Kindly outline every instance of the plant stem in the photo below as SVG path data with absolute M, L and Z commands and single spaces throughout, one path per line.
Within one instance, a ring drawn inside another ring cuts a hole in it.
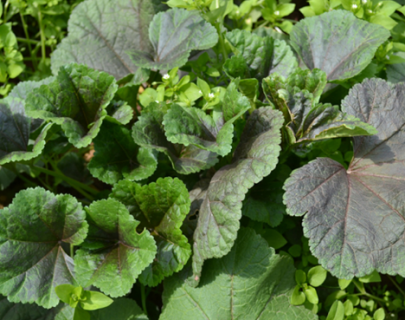
M 45 37 L 43 24 L 42 17 L 41 8 L 38 8 L 38 19 L 40 30 L 41 41 L 41 45 L 42 61 L 45 61 L 46 57 L 46 56 Z
M 30 39 L 26 22 L 24 16 L 20 10 L 20 16 L 22 23 L 26 39 L 21 38 L 17 38 L 18 41 L 27 43 L 30 55 L 32 59 L 34 69 L 36 69 L 36 60 L 32 50 L 31 43 L 37 44 L 31 40 Z
M 30 39 L 20 38 L 22 37 L 17 37 L 17 41 L 29 44 L 37 44 L 41 42 L 39 41 Z
M 224 40 L 223 35 L 221 31 L 221 24 L 219 23 L 215 25 L 219 36 L 219 42 L 222 52 L 224 63 L 228 58 L 228 53 L 227 53 Z
M 148 316 L 146 305 L 146 299 L 145 286 L 142 284 L 140 284 L 141 288 L 141 292 L 142 306 L 143 310 L 145 315 Z
M 25 182 L 31 187 L 36 187 L 37 185 L 33 182 L 26 178 L 21 174 L 16 171 L 13 172 L 19 177 L 17 178 L 19 178 Z
M 72 244 L 70 244 L 70 255 L 73 260 L 74 254 L 74 245 Z
M 390 280 L 395 286 L 404 297 L 405 295 L 405 293 L 394 279 L 390 276 L 388 276 Z

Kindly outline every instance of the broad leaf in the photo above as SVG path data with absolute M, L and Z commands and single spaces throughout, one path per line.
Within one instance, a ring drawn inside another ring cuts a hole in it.
M 242 209 L 242 202 L 247 192 L 254 184 L 259 182 L 275 168 L 279 154 L 281 141 L 280 132 L 283 122 L 282 114 L 278 111 L 270 108 L 261 108 L 254 111 L 250 116 L 243 131 L 239 145 L 235 151 L 232 163 L 219 169 L 212 178 L 206 194 L 200 208 L 197 228 L 194 233 L 193 256 L 193 270 L 195 283 L 199 281 L 203 264 L 206 259 L 222 257 L 230 251 L 236 238 Z
M 152 69 L 167 70 L 185 65 L 192 50 L 205 50 L 214 46 L 218 41 L 218 35 L 216 29 L 202 18 L 197 12 L 180 9 L 175 8 L 155 15 L 149 27 L 149 37 L 153 50 L 146 51 L 142 48 L 136 49 L 131 51 L 127 50 L 134 64 L 140 67 Z
M 10 170 L 4 167 L 0 166 L 0 191 L 4 190 L 5 189 L 15 180 L 16 176 L 16 174 Z
M 152 175 L 156 169 L 157 165 L 157 160 L 153 151 L 145 148 L 140 148 L 132 139 L 130 130 L 119 124 L 113 123 L 108 121 L 104 121 L 99 134 L 94 140 L 95 153 L 88 166 L 91 174 L 95 177 L 106 183 L 113 184 L 123 179 L 134 180 L 140 180 L 145 179 Z
M 18 193 L 9 207 L 0 210 L 0 293 L 6 295 L 10 301 L 28 303 L 34 302 L 43 307 L 48 308 L 58 305 L 59 300 L 54 289 L 58 285 L 67 283 L 76 284 L 73 274 L 73 260 L 67 255 L 62 247 L 63 244 L 79 245 L 86 237 L 88 226 L 85 220 L 85 215 L 81 205 L 70 195 L 55 195 L 41 188 L 23 190 Z
M 294 276 L 294 267 L 292 261 L 289 257 L 275 254 L 274 249 L 270 248 L 265 240 L 250 229 L 241 229 L 234 246 L 228 255 L 220 259 L 209 260 L 201 278 L 201 286 L 193 288 L 184 283 L 184 277 L 172 277 L 165 281 L 165 289 L 163 295 L 164 308 L 161 316 L 161 320 L 187 320 L 191 319 L 196 320 L 218 319 L 225 320 L 238 319 L 251 320 L 255 319 L 302 320 L 317 319 L 316 315 L 303 307 L 292 306 L 289 301 L 293 289 L 295 285 Z
M 125 180 L 118 183 L 114 188 L 111 197 L 118 200 L 125 205 L 133 216 L 142 223 L 137 228 L 141 230 L 145 229 L 150 230 L 155 239 L 158 249 L 156 257 L 151 265 L 144 270 L 140 277 L 140 281 L 145 284 L 151 286 L 155 286 L 161 282 L 164 278 L 182 269 L 188 260 L 191 254 L 191 249 L 187 239 L 182 233 L 180 228 L 190 208 L 190 201 L 188 192 L 185 186 L 180 180 L 171 178 L 160 178 L 154 183 L 143 186 Z
M 382 44 L 389 38 L 390 34 L 384 27 L 358 19 L 351 12 L 342 10 L 334 10 L 314 17 L 303 19 L 293 27 L 291 34 L 291 44 L 309 69 L 317 68 L 322 70 L 326 73 L 328 81 L 349 79 L 357 75 L 369 65 L 378 47 Z
M 388 65 L 386 70 L 387 76 L 387 80 L 393 83 L 405 82 L 405 63 L 398 63 L 400 64 L 396 64 Z
M 114 319 L 121 320 L 148 320 L 148 318 L 134 300 L 125 298 L 120 298 L 115 300 L 114 299 L 114 303 L 108 307 L 103 309 L 97 310 L 91 312 L 91 320 L 110 320 Z
M 103 292 L 113 297 L 125 296 L 131 289 L 139 275 L 153 260 L 156 254 L 156 247 L 155 242 L 148 231 L 144 230 L 139 234 L 136 229 L 140 223 L 131 216 L 125 206 L 117 201 L 112 199 L 93 202 L 86 210 L 89 223 L 89 234 L 84 244 L 82 249 L 78 250 L 75 256 L 75 269 L 78 281 L 85 287 L 93 285 L 99 288 Z
M 23 100 L 17 98 L 9 97 L 0 101 L 0 165 L 13 162 L 29 160 L 38 156 L 42 151 L 45 145 L 45 140 L 47 132 L 51 126 L 49 125 L 44 127 L 34 141 L 30 141 L 30 136 L 32 132 L 38 126 L 34 123 L 35 121 L 26 115 Z
M 211 168 L 213 166 L 218 162 L 217 154 L 206 150 L 201 149 L 192 145 L 186 146 L 169 142 L 166 137 L 163 126 L 163 120 L 164 116 L 167 111 L 167 107 L 163 104 L 151 103 L 148 107 L 142 110 L 142 114 L 134 125 L 132 131 L 132 135 L 135 142 L 142 147 L 165 153 L 170 160 L 175 170 L 179 173 L 184 174 L 188 174 Z
M 349 114 L 358 117 L 363 121 L 376 127 L 378 134 L 370 137 L 354 137 L 354 156 L 347 171 L 341 164 L 327 158 L 320 158 L 293 172 L 292 176 L 286 181 L 284 201 L 288 208 L 288 214 L 299 216 L 306 214 L 303 223 L 305 234 L 308 238 L 312 253 L 318 258 L 323 267 L 339 278 L 349 279 L 370 274 L 374 269 L 382 273 L 405 275 L 404 260 L 405 247 L 403 231 L 405 227 L 403 191 L 405 187 L 405 168 L 403 164 L 405 157 L 404 141 L 405 111 L 403 104 L 405 97 L 405 84 L 400 84 L 393 86 L 381 79 L 371 79 L 355 85 L 343 102 L 343 110 Z
M 362 122 L 353 116 L 347 115 L 339 111 L 339 107 L 328 104 L 319 104 L 318 102 L 323 90 L 326 85 L 326 76 L 324 72 L 318 69 L 310 71 L 297 69 L 286 79 L 280 76 L 276 73 L 263 80 L 263 85 L 264 91 L 270 103 L 276 108 L 282 111 L 285 117 L 286 127 L 292 143 L 317 140 L 329 138 L 348 137 L 377 134 L 376 130 L 370 125 Z
M 34 89 L 38 88 L 42 85 L 47 85 L 54 81 L 55 77 L 51 76 L 39 81 L 27 81 L 19 82 L 10 92 L 8 96 L 11 97 L 15 97 L 23 100 L 27 99 L 29 93 L 33 91 Z
M 163 7 L 160 0 L 89 0 L 81 3 L 77 6 L 70 17 L 68 28 L 69 34 L 52 54 L 52 68 L 54 75 L 58 72 L 60 67 L 72 62 L 85 64 L 94 69 L 107 72 L 112 75 L 118 80 L 135 73 L 133 83 L 141 83 L 147 80 L 148 73 L 134 65 L 126 52 L 140 50 L 151 53 L 153 49 L 148 39 L 148 27 L 153 17 Z
M 298 67 L 298 63 L 291 49 L 284 40 L 278 40 L 268 36 L 262 37 L 245 30 L 234 30 L 226 34 L 226 39 L 230 44 L 235 55 L 225 63 L 225 68 L 229 76 L 247 78 L 256 78 L 260 80 L 275 72 L 287 77 L 294 69 Z M 241 63 L 240 67 L 231 64 L 236 59 Z M 239 73 L 238 69 L 243 71 Z
M 205 111 L 195 107 L 185 107 L 174 104 L 164 117 L 163 123 L 167 139 L 173 143 L 178 143 L 186 145 L 193 145 L 202 149 L 216 153 L 222 156 L 226 155 L 231 151 L 233 134 L 234 128 L 233 123 L 245 113 L 250 107 L 249 99 L 237 91 L 237 81 L 233 81 L 228 87 L 224 96 L 221 107 L 215 108 L 211 115 L 205 113 Z
M 81 65 L 71 64 L 60 69 L 55 81 L 48 85 L 44 85 L 39 88 L 35 89 L 28 95 L 26 108 L 28 115 L 33 117 L 51 121 L 60 125 L 71 143 L 78 148 L 84 147 L 90 144 L 92 140 L 99 132 L 102 122 L 106 115 L 105 109 L 113 97 L 117 87 L 114 78 L 105 73 L 96 71 Z
M 43 308 L 36 305 L 28 304 L 23 304 L 19 303 L 17 304 L 9 302 L 5 297 L 0 300 L 0 319 L 5 320 L 67 320 L 65 319 L 59 319 L 56 315 L 63 312 L 65 308 L 72 308 L 68 307 L 65 307 L 63 303 L 61 303 L 56 307 L 49 310 Z M 73 318 L 68 318 L 68 320 L 73 320 Z
M 134 111 L 132 107 L 130 105 L 123 101 L 112 101 L 108 107 L 107 106 L 107 111 L 110 116 L 119 123 L 125 125 L 129 123 L 132 119 L 134 115 Z

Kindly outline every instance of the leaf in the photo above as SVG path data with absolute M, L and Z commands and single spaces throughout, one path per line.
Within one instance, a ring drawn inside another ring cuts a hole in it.
M 387 64 L 386 70 L 387 76 L 387 80 L 390 82 L 395 83 L 404 82 L 405 80 L 405 63 L 396 63 L 398 64 L 388 65 Z
M 271 74 L 276 72 L 286 77 L 296 68 L 298 67 L 298 63 L 291 49 L 285 41 L 272 38 L 266 35 L 263 37 L 245 30 L 239 30 L 237 29 L 226 33 L 225 37 L 231 46 L 232 50 L 235 55 L 229 60 L 227 60 L 224 66 L 228 73 L 234 77 L 251 78 L 256 78 L 261 80 Z M 239 72 L 230 64 L 237 59 L 241 65 L 242 69 L 247 69 L 247 77 L 244 71 Z
M 386 41 L 390 35 L 389 31 L 383 27 L 356 18 L 351 12 L 342 10 L 334 10 L 314 17 L 306 18 L 297 23 L 293 28 L 291 32 L 291 45 L 297 52 L 305 64 L 310 69 L 317 68 L 323 70 L 327 75 L 328 81 L 349 79 L 357 75 L 369 65 L 378 47 Z
M 64 251 L 61 244 L 79 245 L 86 237 L 88 226 L 85 220 L 85 215 L 81 205 L 70 195 L 55 195 L 39 187 L 34 189 L 26 189 L 18 193 L 9 207 L 0 210 L 0 293 L 7 296 L 11 302 L 35 303 L 46 308 L 56 306 L 59 301 L 54 288 L 61 284 L 76 284 L 73 272 L 73 261 Z
M 105 308 L 111 305 L 114 301 L 105 295 L 99 292 L 93 291 L 85 291 L 84 294 L 85 300 L 80 302 L 81 305 L 84 310 L 95 310 Z
M 54 81 L 55 77 L 51 76 L 39 81 L 23 81 L 18 83 L 10 92 L 8 96 L 18 98 L 23 100 L 27 99 L 29 93 L 33 91 L 34 89 L 38 88 L 42 85 L 48 85 Z
M 9 302 L 6 297 L 2 297 L 0 301 L 0 318 L 3 320 L 19 320 L 19 319 L 23 320 L 27 319 L 32 320 L 44 320 L 46 315 L 48 310 L 35 305 L 25 304 L 16 304 Z
M 381 278 L 380 274 L 376 271 L 374 270 L 372 273 L 363 277 L 359 278 L 359 282 L 360 281 L 364 283 L 381 282 Z
M 308 282 L 311 286 L 316 287 L 318 287 L 323 284 L 326 279 L 327 275 L 327 271 L 320 266 L 318 266 L 311 268 L 308 272 Z
M 216 29 L 202 18 L 197 12 L 180 9 L 175 8 L 155 15 L 149 27 L 149 37 L 153 50 L 146 51 L 142 48 L 136 48 L 126 51 L 131 57 L 132 63 L 140 67 L 152 69 L 167 70 L 182 66 L 187 63 L 190 54 L 192 50 L 205 50 L 214 46 L 218 41 L 218 35 Z
M 45 140 L 47 132 L 51 126 L 45 126 L 33 142 L 30 141 L 30 135 L 34 128 L 35 127 L 34 120 L 27 116 L 25 112 L 23 99 L 9 97 L 0 101 L 0 165 L 1 165 L 11 162 L 15 162 L 29 160 L 38 156 L 42 151 L 45 145 Z
M 206 150 L 201 149 L 191 145 L 187 147 L 179 144 L 173 144 L 167 140 L 164 130 L 163 123 L 164 116 L 167 111 L 167 107 L 162 104 L 152 103 L 147 108 L 143 109 L 142 114 L 132 128 L 132 137 L 137 144 L 143 147 L 165 153 L 168 157 L 172 164 L 174 169 L 179 173 L 184 174 L 188 174 L 211 168 L 213 166 L 218 162 L 217 154 Z
M 190 287 L 184 281 L 185 275 L 171 277 L 165 281 L 163 296 L 163 311 L 160 320 L 176 319 L 181 320 L 191 319 L 196 320 L 205 319 L 242 319 L 247 320 L 256 319 L 301 320 L 318 318 L 305 308 L 292 306 L 289 302 L 294 285 L 294 269 L 292 261 L 289 257 L 276 255 L 273 249 L 268 247 L 266 241 L 250 229 L 241 229 L 234 245 L 229 254 L 222 258 L 208 261 L 201 279 L 201 285 L 197 288 Z
M 405 84 L 392 85 L 380 79 L 370 79 L 354 86 L 342 103 L 342 110 L 377 128 L 378 134 L 368 137 L 354 137 L 354 156 L 347 171 L 341 164 L 327 158 L 320 158 L 295 171 L 286 182 L 284 187 L 286 191 L 284 198 L 288 214 L 298 216 L 306 215 L 303 221 L 304 233 L 308 238 L 312 253 L 318 258 L 323 267 L 339 278 L 348 279 L 365 276 L 375 270 L 381 273 L 405 275 L 405 270 L 401 261 L 405 251 L 403 231 L 405 227 L 403 207 L 405 202 L 401 196 L 405 186 L 404 145 L 405 110 L 402 105 L 405 94 Z
M 0 191 L 4 190 L 15 180 L 16 176 L 17 175 L 10 170 L 4 167 L 0 166 Z
M 148 320 L 148 317 L 144 315 L 141 309 L 134 300 L 126 298 L 118 298 L 108 307 L 103 309 L 97 310 L 91 312 L 91 320 L 109 320 L 113 319 L 126 320 Z
M 153 260 L 156 254 L 156 247 L 155 242 L 147 230 L 142 231 L 139 235 L 136 229 L 140 222 L 136 220 L 129 213 L 124 205 L 113 199 L 94 201 L 86 210 L 89 223 L 89 234 L 82 248 L 76 252 L 75 259 L 75 269 L 78 281 L 85 287 L 93 285 L 99 288 L 103 292 L 113 297 L 117 297 L 125 295 L 129 292 L 139 275 Z
M 114 184 L 123 179 L 134 180 L 142 180 L 147 178 L 153 174 L 157 167 L 157 161 L 156 156 L 153 151 L 145 148 L 139 148 L 132 139 L 130 130 L 121 125 L 107 121 L 104 121 L 99 134 L 94 140 L 95 155 L 87 166 L 93 176 L 108 184 Z
M 68 152 L 58 161 L 57 166 L 60 171 L 66 176 L 86 184 L 89 184 L 93 182 L 90 173 L 87 169 L 87 165 L 85 160 L 78 154 L 74 152 Z
M 199 211 L 198 223 L 194 235 L 193 252 L 193 284 L 198 283 L 204 261 L 211 258 L 220 258 L 230 251 L 236 238 L 242 211 L 242 202 L 248 190 L 271 172 L 275 168 L 280 150 L 280 129 L 283 123 L 282 114 L 278 111 L 267 108 L 260 108 L 252 112 L 243 131 L 239 145 L 235 151 L 232 163 L 219 169 L 212 178 L 206 194 Z
M 212 115 L 208 115 L 201 109 L 194 107 L 184 107 L 179 105 L 173 104 L 164 117 L 163 123 L 167 139 L 173 143 L 183 144 L 186 146 L 193 145 L 199 148 L 216 153 L 222 156 L 226 155 L 231 151 L 233 134 L 234 128 L 233 123 L 245 113 L 250 107 L 250 101 L 237 90 L 237 81 L 233 81 L 227 88 L 221 107 L 213 110 Z
M 339 301 L 335 301 L 332 306 L 330 310 L 326 319 L 327 320 L 343 320 L 345 315 L 344 312 L 344 308 L 343 303 Z
M 112 115 L 110 116 L 121 124 L 125 125 L 129 123 L 132 119 L 134 115 L 134 111 L 130 105 L 123 101 L 113 101 L 110 104 L 107 108 L 108 113 Z
M 138 228 L 150 230 L 156 242 L 158 250 L 156 257 L 151 265 L 144 270 L 140 277 L 140 281 L 146 285 L 151 286 L 156 286 L 166 277 L 181 270 L 188 260 L 191 254 L 191 249 L 187 239 L 182 233 L 180 228 L 190 208 L 190 201 L 188 192 L 183 182 L 176 178 L 159 178 L 156 182 L 143 186 L 125 180 L 118 183 L 114 188 L 111 197 L 118 200 L 126 206 L 129 211 L 135 218 L 141 222 Z
M 113 97 L 117 89 L 117 85 L 113 77 L 103 72 L 99 72 L 82 65 L 70 64 L 60 69 L 55 81 L 47 85 L 43 85 L 39 88 L 35 89 L 28 95 L 26 103 L 27 114 L 33 117 L 48 120 L 54 123 L 59 124 L 71 143 L 78 148 L 86 147 L 98 133 L 106 113 L 105 109 Z
M 64 38 L 52 55 L 51 60 L 52 71 L 55 75 L 63 65 L 73 62 L 86 65 L 97 70 L 106 72 L 114 76 L 117 81 L 131 74 L 135 74 L 132 83 L 142 83 L 148 79 L 148 72 L 135 66 L 126 52 L 134 50 L 140 50 L 151 53 L 153 49 L 148 39 L 148 26 L 154 15 L 164 7 L 159 0 L 119 0 L 115 1 L 103 0 L 93 0 L 80 3 L 71 14 L 68 26 L 68 36 Z

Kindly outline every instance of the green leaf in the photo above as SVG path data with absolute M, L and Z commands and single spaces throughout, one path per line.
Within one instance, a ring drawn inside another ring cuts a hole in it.
M 175 320 L 238 319 L 268 319 L 291 320 L 315 319 L 318 317 L 303 307 L 297 307 L 290 305 L 290 299 L 294 285 L 294 268 L 291 259 L 285 256 L 276 255 L 273 248 L 269 248 L 266 241 L 250 229 L 241 229 L 234 245 L 229 254 L 220 259 L 213 259 L 208 261 L 201 278 L 201 285 L 197 288 L 190 287 L 183 281 L 187 274 L 183 271 L 180 277 L 176 275 L 165 281 L 163 296 L 163 311 L 160 320 Z
M 317 287 L 323 284 L 326 279 L 327 275 L 327 271 L 323 268 L 321 266 L 317 266 L 312 268 L 308 271 L 308 282 L 311 286 L 316 287 Z
M 398 63 L 400 64 L 387 65 L 386 74 L 387 72 L 387 80 L 393 83 L 405 82 L 405 63 Z
M 18 83 L 10 92 L 8 96 L 18 98 L 24 100 L 28 99 L 27 98 L 29 93 L 33 91 L 34 89 L 38 88 L 42 85 L 48 85 L 54 81 L 55 77 L 51 76 L 39 81 L 23 81 Z
M 114 301 L 105 295 L 99 292 L 93 291 L 85 291 L 83 295 L 84 300 L 80 301 L 80 303 L 81 307 L 85 310 L 95 310 L 105 308 L 112 304 Z
M 110 114 L 112 118 L 116 120 L 121 124 L 125 125 L 129 123 L 132 119 L 134 115 L 134 111 L 132 107 L 130 105 L 123 101 L 113 101 L 107 108 L 107 112 Z
M 1 297 L 0 304 L 0 319 L 5 320 L 26 320 L 24 319 L 31 320 L 53 320 L 53 318 L 56 308 L 49 310 L 43 308 L 36 305 L 28 304 L 15 304 L 8 301 L 6 297 Z M 60 307 L 59 305 L 57 309 L 59 311 Z M 60 320 L 56 318 L 55 320 Z M 71 309 L 70 307 L 67 308 Z
M 86 65 L 94 69 L 106 72 L 114 76 L 117 81 L 131 74 L 135 74 L 132 83 L 143 83 L 149 76 L 147 72 L 133 64 L 126 52 L 130 51 L 141 50 L 145 52 L 154 52 L 148 38 L 148 26 L 154 15 L 164 7 L 159 0 L 144 1 L 140 0 L 118 0 L 113 2 L 108 0 L 94 0 L 80 3 L 71 14 L 68 26 L 68 35 L 53 53 L 51 59 L 52 70 L 55 75 L 63 65 L 73 62 Z
M 309 302 L 313 304 L 317 304 L 319 303 L 319 299 L 317 294 L 316 289 L 310 286 L 307 286 L 303 291 L 305 294 L 306 298 Z
M 193 145 L 202 149 L 216 153 L 223 156 L 227 155 L 231 150 L 234 127 L 233 123 L 245 113 L 250 107 L 250 102 L 245 96 L 238 92 L 237 87 L 238 82 L 237 80 L 230 83 L 227 89 L 220 108 L 214 109 L 211 115 L 206 114 L 203 110 L 193 107 L 185 107 L 174 104 L 164 117 L 163 123 L 167 139 L 173 143 L 178 143 L 186 145 Z
M 385 312 L 383 308 L 381 308 L 377 309 L 374 313 L 373 318 L 375 320 L 384 320 L 386 315 L 385 316 Z
M 190 208 L 190 200 L 188 192 L 184 184 L 179 179 L 167 178 L 159 178 L 156 182 L 143 186 L 125 180 L 118 183 L 114 188 L 111 197 L 118 200 L 125 205 L 134 217 L 142 223 L 137 227 L 141 230 L 145 229 L 150 230 L 155 239 L 158 248 L 157 254 L 152 264 L 145 269 L 140 277 L 140 281 L 149 286 L 156 286 L 166 277 L 181 270 L 188 260 L 191 254 L 191 249 L 187 239 L 182 233 L 180 228 Z
M 282 221 L 285 210 L 277 203 L 271 201 L 267 202 L 255 199 L 249 196 L 243 201 L 242 214 L 255 221 L 264 222 L 268 224 L 272 227 L 278 226 Z M 269 198 L 273 198 L 273 195 L 269 195 Z
M 79 307 L 76 307 L 74 313 L 74 315 L 73 320 L 91 320 L 91 318 L 90 313 L 86 311 Z
M 144 315 L 141 309 L 134 300 L 126 298 L 118 298 L 108 307 L 103 309 L 97 310 L 91 312 L 91 320 L 110 320 L 114 319 L 121 320 L 148 320 L 148 317 Z
M 74 152 L 68 152 L 58 161 L 57 166 L 60 171 L 66 176 L 86 184 L 93 182 L 91 176 L 87 169 L 85 160 L 78 154 Z
M 270 247 L 272 247 L 277 250 L 287 244 L 287 240 L 283 237 L 281 233 L 274 229 L 266 229 L 265 233 L 262 236 L 267 242 L 268 243 Z
M 402 105 L 405 94 L 405 84 L 392 85 L 380 79 L 370 79 L 354 86 L 342 103 L 342 109 L 349 114 L 360 118 L 360 120 L 376 127 L 378 134 L 370 137 L 354 137 L 354 156 L 347 171 L 341 164 L 327 158 L 320 158 L 293 172 L 285 184 L 284 202 L 287 206 L 287 213 L 296 216 L 306 215 L 303 221 L 304 233 L 308 238 L 312 253 L 317 257 L 323 267 L 339 278 L 348 279 L 365 276 L 375 270 L 382 273 L 405 275 L 404 264 L 401 263 L 405 248 L 402 239 L 405 226 L 402 210 L 404 203 L 403 197 L 405 170 L 403 163 L 405 152 L 404 146 L 405 110 Z
M 364 283 L 370 283 L 381 282 L 381 277 L 379 273 L 375 270 L 373 272 L 368 275 L 364 276 L 365 277 L 360 277 L 359 280 L 360 281 Z
M 327 75 L 328 81 L 337 80 L 342 80 L 352 78 L 358 74 L 369 65 L 378 47 L 390 37 L 390 32 L 383 27 L 358 19 L 350 12 L 342 10 L 334 10 L 315 17 L 303 19 L 293 27 L 291 34 L 291 44 L 309 69 L 317 68 L 323 70 Z
M 231 59 L 226 62 L 224 67 L 230 75 L 236 77 L 240 76 L 244 78 L 247 70 L 247 78 L 256 78 L 261 80 L 271 74 L 276 72 L 286 77 L 296 68 L 298 67 L 298 63 L 291 49 L 285 41 L 272 38 L 267 35 L 263 37 L 245 30 L 239 30 L 237 29 L 226 33 L 226 40 L 230 43 L 232 50 L 235 55 Z
M 338 301 L 335 301 L 332 306 L 330 310 L 326 319 L 327 320 L 343 320 L 345 315 L 344 312 L 345 311 L 342 302 Z
M 35 303 L 46 308 L 56 306 L 59 301 L 54 288 L 61 284 L 76 284 L 73 274 L 73 260 L 67 255 L 62 247 L 64 243 L 75 245 L 79 245 L 86 237 L 88 226 L 85 220 L 85 215 L 81 205 L 70 195 L 55 195 L 41 188 L 23 190 L 18 193 L 9 207 L 0 210 L 0 293 L 8 296 L 11 302 Z
M 4 190 L 5 189 L 15 180 L 16 176 L 12 171 L 4 167 L 0 166 L 0 191 Z
M 207 259 L 221 257 L 228 253 L 232 247 L 236 238 L 241 216 L 242 202 L 247 192 L 254 184 L 259 182 L 275 168 L 280 150 L 280 131 L 283 121 L 282 114 L 278 111 L 267 108 L 260 108 L 252 112 L 242 133 L 240 142 L 234 153 L 232 163 L 219 169 L 212 178 L 206 194 L 199 211 L 198 225 L 195 231 L 193 248 L 194 252 L 193 259 L 194 284 L 198 283 L 203 263 Z
M 197 12 L 190 11 L 175 8 L 155 15 L 149 27 L 149 37 L 153 51 L 146 51 L 142 48 L 125 51 L 131 57 L 132 63 L 140 67 L 152 69 L 167 70 L 183 66 L 187 61 L 192 50 L 205 50 L 214 46 L 218 41 L 218 35 L 216 29 L 202 18 Z
M 74 292 L 74 291 L 77 287 L 73 285 L 69 284 L 63 284 L 56 287 L 55 286 L 55 291 L 57 295 L 61 301 L 67 304 L 70 304 L 71 302 L 71 296 Z
M 139 224 L 129 213 L 125 206 L 117 201 L 111 199 L 94 202 L 86 208 L 89 225 L 89 234 L 82 249 L 78 250 L 75 256 L 75 271 L 79 282 L 85 287 L 91 284 L 101 289 L 101 291 L 113 297 L 123 296 L 129 292 L 139 275 L 153 260 L 156 254 L 156 247 L 155 242 L 147 230 L 144 230 L 139 234 L 136 229 Z M 91 248 L 93 244 L 98 244 L 98 249 L 92 250 Z
M 306 275 L 306 273 L 302 270 L 296 270 L 295 273 L 295 279 L 297 284 L 300 285 L 301 285 L 307 282 Z
M 353 280 L 338 279 L 338 283 L 341 290 L 345 290 L 350 284 L 352 281 Z
M 131 131 L 125 127 L 121 125 L 107 121 L 103 122 L 100 132 L 94 140 L 94 145 L 95 153 L 88 166 L 91 174 L 105 183 L 114 184 L 123 179 L 134 180 L 140 180 L 145 179 L 153 174 L 157 167 L 157 162 L 156 155 L 150 149 L 140 148 L 135 143 L 131 135 Z
M 45 141 L 46 135 L 51 126 L 45 126 L 33 142 L 30 139 L 30 134 L 37 126 L 34 120 L 27 116 L 25 112 L 24 103 L 20 98 L 9 97 L 0 101 L 0 165 L 1 165 L 11 162 L 15 162 L 29 160 L 38 156 L 42 151 L 45 145 Z
M 135 142 L 142 147 L 165 153 L 168 157 L 172 164 L 174 169 L 179 173 L 184 174 L 188 174 L 211 168 L 213 166 L 218 162 L 217 154 L 206 150 L 201 149 L 192 145 L 188 146 L 184 146 L 179 144 L 173 144 L 167 140 L 163 126 L 163 118 L 168 108 L 162 104 L 151 103 L 147 108 L 143 110 L 142 114 L 132 128 L 132 135 Z
M 60 69 L 55 81 L 47 85 L 43 85 L 39 88 L 35 89 L 28 95 L 26 103 L 27 114 L 33 117 L 51 121 L 51 122 L 59 124 L 71 143 L 78 148 L 86 147 L 98 133 L 106 113 L 105 109 L 113 97 L 117 89 L 117 85 L 113 77 L 103 72 L 99 72 L 82 65 L 70 64 Z
M 306 302 L 306 297 L 305 293 L 301 290 L 301 286 L 297 285 L 296 285 L 292 294 L 290 303 L 292 304 L 290 305 L 298 306 L 304 304 L 305 300 Z
M 348 300 L 347 299 L 344 303 L 344 305 L 345 315 L 348 316 L 352 315 L 354 311 L 354 307 L 352 301 Z

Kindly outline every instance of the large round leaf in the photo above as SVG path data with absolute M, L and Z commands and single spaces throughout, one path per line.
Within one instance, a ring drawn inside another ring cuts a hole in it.
M 248 320 L 270 319 L 285 320 L 304 320 L 317 319 L 316 315 L 303 307 L 297 307 L 290 304 L 291 293 L 295 286 L 294 273 L 294 267 L 292 261 L 289 257 L 276 255 L 263 238 L 250 229 L 241 229 L 234 246 L 228 255 L 220 259 L 214 259 L 207 262 L 198 288 L 193 288 L 185 284 L 184 277 L 174 276 L 165 281 L 165 289 L 163 295 L 164 308 L 160 320 L 167 320 L 201 320 L 229 320 L 233 319 Z
M 405 96 L 405 84 L 393 86 L 380 79 L 371 79 L 354 86 L 343 102 L 344 111 L 375 127 L 379 131 L 375 136 L 354 138 L 354 156 L 347 171 L 341 164 L 327 158 L 320 158 L 293 172 L 292 176 L 286 181 L 284 201 L 288 208 L 288 214 L 299 216 L 306 214 L 303 223 L 305 236 L 309 237 L 311 250 L 325 268 L 339 278 L 348 279 L 369 274 L 375 269 L 383 273 L 405 275 L 405 200 L 404 196 L 405 184 L 405 110 L 404 106 Z
M 255 110 L 250 116 L 241 137 L 239 145 L 235 151 L 232 163 L 219 169 L 212 178 L 204 199 L 199 210 L 198 224 L 194 234 L 194 242 L 193 247 L 194 251 L 193 260 L 194 284 L 198 283 L 204 261 L 210 258 L 220 258 L 230 251 L 234 243 L 240 225 L 239 221 L 242 214 L 242 203 L 248 190 L 271 172 L 275 168 L 280 150 L 281 135 L 280 130 L 284 120 L 281 112 L 267 108 L 261 108 Z
M 358 19 L 351 12 L 342 10 L 334 10 L 314 17 L 303 19 L 293 27 L 291 34 L 291 44 L 298 53 L 307 67 L 311 69 L 316 68 L 323 70 L 327 75 L 327 80 L 341 80 L 351 78 L 358 74 L 368 66 L 379 46 L 389 38 L 390 34 L 384 27 Z
M 41 188 L 23 190 L 18 193 L 9 207 L 0 210 L 0 293 L 8 296 L 11 302 L 35 303 L 46 308 L 56 306 L 59 301 L 54 289 L 56 286 L 67 283 L 76 284 L 73 273 L 73 260 L 67 255 L 62 247 L 63 243 L 77 245 L 81 243 L 86 236 L 88 227 L 82 207 L 71 195 L 55 195 Z
M 118 183 L 114 188 L 111 197 L 118 200 L 125 205 L 133 216 L 142 223 L 137 228 L 150 230 L 155 239 L 158 248 L 156 257 L 151 265 L 145 269 L 140 277 L 140 281 L 150 286 L 155 286 L 161 282 L 164 278 L 182 269 L 188 260 L 191 254 L 191 249 L 187 239 L 182 233 L 180 228 L 190 208 L 190 201 L 187 189 L 183 182 L 178 179 L 168 178 L 160 178 L 154 183 L 143 186 L 124 180 Z
M 140 234 L 136 231 L 139 221 L 135 220 L 129 213 L 125 206 L 117 201 L 112 199 L 93 202 L 86 210 L 88 215 L 89 227 L 89 234 L 84 244 L 82 249 L 78 250 L 74 258 L 76 266 L 75 269 L 78 280 L 85 288 L 91 284 L 99 288 L 105 293 L 113 297 L 123 296 L 129 292 L 136 280 L 138 276 L 153 260 L 156 254 L 156 247 L 155 242 L 148 231 L 144 230 Z

